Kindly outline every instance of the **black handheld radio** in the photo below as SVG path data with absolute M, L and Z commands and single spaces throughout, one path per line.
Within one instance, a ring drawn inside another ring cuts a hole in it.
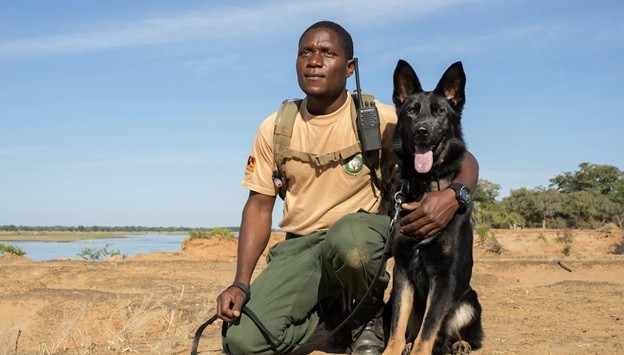
M 367 102 L 365 107 L 362 98 L 359 78 L 358 59 L 354 58 L 357 101 L 357 125 L 363 152 L 378 150 L 382 148 L 380 129 L 380 122 L 378 112 L 374 102 Z

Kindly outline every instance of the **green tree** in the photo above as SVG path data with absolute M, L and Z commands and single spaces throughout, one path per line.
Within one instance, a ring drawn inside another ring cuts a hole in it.
M 473 203 L 473 216 L 476 222 L 485 224 L 488 226 L 494 226 L 493 220 L 496 218 L 493 215 L 497 213 L 497 208 L 493 207 L 497 204 L 496 198 L 499 194 L 500 190 L 500 185 L 494 183 L 484 179 L 479 179 L 476 189 L 472 192 L 471 196 Z
M 617 191 L 616 188 L 624 178 L 624 173 L 614 166 L 610 165 L 600 165 L 584 162 L 579 165 L 579 171 L 571 172 L 565 172 L 561 175 L 556 176 L 550 180 L 550 187 L 556 187 L 560 192 L 567 193 L 578 191 L 596 191 L 603 195 L 614 196 L 622 193 L 622 191 Z
M 520 215 L 528 226 L 533 227 L 540 226 L 545 229 L 548 220 L 559 216 L 561 211 L 562 196 L 557 190 L 550 188 L 539 187 L 532 189 L 522 188 L 511 191 L 511 194 L 502 201 L 503 210 L 508 214 L 516 213 L 516 220 Z
M 475 190 L 471 195 L 473 202 L 479 202 L 482 204 L 487 204 L 495 202 L 500 193 L 501 185 L 497 184 L 484 179 L 479 179 L 477 186 Z
M 584 162 L 579 165 L 579 170 L 574 172 L 567 172 L 550 179 L 550 186 L 567 195 L 564 213 L 568 219 L 569 224 L 578 226 L 600 222 L 615 221 L 622 227 L 624 216 L 624 172 L 612 165 L 601 165 Z

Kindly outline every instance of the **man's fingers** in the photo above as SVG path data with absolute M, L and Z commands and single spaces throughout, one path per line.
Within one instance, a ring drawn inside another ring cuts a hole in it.
M 219 296 L 217 300 L 217 305 L 216 309 L 217 317 L 221 319 L 226 322 L 231 322 L 237 319 L 241 316 L 241 310 L 246 297 L 245 294 L 241 297 L 238 295 L 233 295 L 225 292 Z
M 402 207 L 404 206 L 407 208 L 402 208 L 406 211 L 410 211 L 411 212 L 401 218 L 400 222 L 401 226 L 405 226 L 410 225 L 420 220 L 425 216 L 422 210 L 416 210 L 414 209 L 418 207 L 417 205 L 415 208 L 413 204 L 403 204 Z M 423 224 L 422 220 L 420 223 Z
M 419 201 L 415 201 L 413 202 L 405 203 L 401 204 L 401 209 L 405 210 L 410 211 L 416 210 L 421 204 L 423 202 Z

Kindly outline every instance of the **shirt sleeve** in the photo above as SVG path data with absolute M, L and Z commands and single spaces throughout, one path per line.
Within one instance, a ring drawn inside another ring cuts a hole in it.
M 277 187 L 274 185 L 272 176 L 276 166 L 274 160 L 274 155 L 273 132 L 276 113 L 273 113 L 262 122 L 257 130 L 251 152 L 248 158 L 242 185 L 252 191 L 271 196 L 276 196 L 278 192 Z

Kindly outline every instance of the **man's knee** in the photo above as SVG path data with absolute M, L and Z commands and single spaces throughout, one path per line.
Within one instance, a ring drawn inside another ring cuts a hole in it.
M 362 212 L 349 214 L 337 221 L 330 229 L 326 235 L 326 240 L 328 256 L 334 260 L 333 265 L 339 267 L 347 267 L 352 270 L 356 270 L 366 268 L 369 263 L 377 259 L 380 255 L 379 251 L 383 248 L 383 237 L 376 229 L 371 227 L 370 216 Z

